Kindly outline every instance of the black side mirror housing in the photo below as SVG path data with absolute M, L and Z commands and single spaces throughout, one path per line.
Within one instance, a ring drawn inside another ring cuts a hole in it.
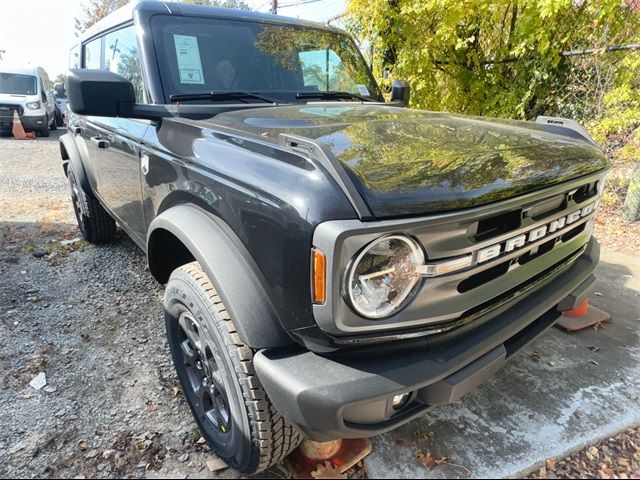
M 397 79 L 392 82 L 391 93 L 391 103 L 396 105 L 405 107 L 408 105 L 410 97 L 410 85 L 407 81 L 403 80 L 397 80 Z
M 109 71 L 103 70 L 79 69 L 71 69 L 68 73 L 66 80 L 67 84 L 69 108 L 75 113 L 80 115 L 114 117 L 120 116 L 120 111 L 135 104 L 135 95 L 132 83 L 125 78 Z
M 66 97 L 65 96 L 65 87 L 63 83 L 55 83 L 54 86 L 54 91 L 57 97 L 62 98 Z

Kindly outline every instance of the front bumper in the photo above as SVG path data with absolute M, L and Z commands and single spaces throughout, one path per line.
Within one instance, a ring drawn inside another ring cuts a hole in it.
M 593 272 L 599 258 L 599 244 L 593 238 L 580 256 L 533 292 L 504 305 L 490 318 L 480 318 L 472 323 L 449 332 L 426 338 L 410 349 L 390 352 L 382 345 L 373 353 L 344 357 L 324 357 L 303 349 L 287 350 L 259 350 L 254 359 L 255 369 L 270 398 L 280 413 L 313 440 L 322 441 L 339 438 L 367 437 L 383 433 L 409 421 L 433 406 L 454 401 L 480 384 L 496 372 L 505 361 L 556 322 L 561 315 L 560 311 L 573 308 L 589 294 L 595 282 Z M 411 391 L 411 400 L 397 412 L 392 406 L 392 397 Z
M 38 131 L 48 127 L 46 115 L 25 115 L 20 116 L 20 120 L 25 131 Z M 9 115 L 0 115 L 0 130 L 5 131 L 11 131 L 13 124 L 13 114 Z

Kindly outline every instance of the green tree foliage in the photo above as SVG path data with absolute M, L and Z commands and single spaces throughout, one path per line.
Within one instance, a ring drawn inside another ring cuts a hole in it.
M 379 79 L 385 69 L 389 72 L 388 78 L 406 78 L 412 83 L 412 107 L 454 111 L 476 114 L 520 118 L 531 118 L 541 114 L 556 113 L 561 107 L 557 105 L 572 70 L 571 60 L 561 54 L 565 51 L 625 43 L 638 38 L 640 11 L 633 3 L 609 0 L 349 0 L 349 10 L 354 16 L 354 30 L 361 38 L 372 42 L 374 47 L 373 68 Z

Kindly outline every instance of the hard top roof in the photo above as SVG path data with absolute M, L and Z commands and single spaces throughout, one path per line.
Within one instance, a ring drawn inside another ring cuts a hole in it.
M 181 16 L 194 16 L 263 22 L 302 26 L 325 29 L 335 32 L 343 32 L 339 28 L 316 22 L 252 11 L 192 4 L 163 2 L 159 0 L 134 0 L 100 20 L 81 35 L 82 42 L 103 32 L 133 19 L 135 12 L 142 12 Z

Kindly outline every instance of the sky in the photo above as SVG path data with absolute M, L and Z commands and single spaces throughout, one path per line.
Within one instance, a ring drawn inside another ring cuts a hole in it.
M 43 67 L 52 79 L 59 73 L 64 73 L 68 67 L 68 55 L 70 47 L 77 41 L 74 28 L 74 18 L 80 16 L 82 11 L 82 0 L 0 0 L 0 54 L 3 62 L 15 65 L 30 65 Z M 323 22 L 332 17 L 344 13 L 346 0 L 280 0 L 279 14 L 294 17 Z M 248 0 L 248 4 L 255 10 L 266 12 L 271 8 L 271 0 Z

